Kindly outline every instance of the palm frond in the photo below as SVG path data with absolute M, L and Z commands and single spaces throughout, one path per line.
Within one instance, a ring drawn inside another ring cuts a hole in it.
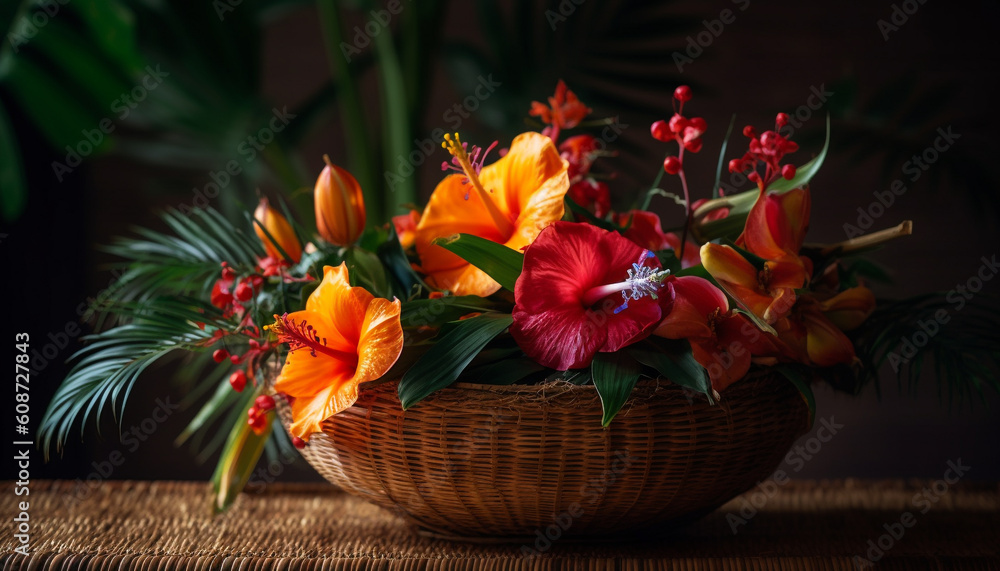
M 43 418 L 39 433 L 40 442 L 47 457 L 52 447 L 60 451 L 74 426 L 81 424 L 92 415 L 100 417 L 109 405 L 116 418 L 120 419 L 129 395 L 137 379 L 148 367 L 176 350 L 200 351 L 218 328 L 232 326 L 217 309 L 199 300 L 185 297 L 162 297 L 140 302 L 117 303 L 115 311 L 125 322 L 107 331 L 83 338 L 90 344 L 72 357 L 76 364 L 55 394 Z
M 899 391 L 915 392 L 923 372 L 930 372 L 937 377 L 939 398 L 947 392 L 949 403 L 966 400 L 970 395 L 984 397 L 988 388 L 1000 391 L 1000 300 L 981 294 L 971 299 L 965 299 L 955 292 L 923 295 L 900 301 L 879 301 L 878 308 L 859 330 L 852 332 L 864 370 L 852 392 L 856 392 L 871 382 L 879 389 L 877 372 L 886 364 L 894 371 Z
M 96 308 L 103 317 L 113 311 L 116 303 L 136 301 L 141 302 L 161 296 L 196 296 L 206 298 L 219 274 L 221 262 L 225 261 L 235 268 L 251 268 L 264 253 L 257 238 L 246 228 L 234 225 L 214 209 L 192 209 L 188 214 L 174 209 L 163 212 L 162 217 L 173 233 L 168 234 L 140 228 L 136 229 L 139 238 L 120 238 L 105 250 L 123 259 L 116 265 L 122 273 L 114 287 L 109 291 L 100 307 Z

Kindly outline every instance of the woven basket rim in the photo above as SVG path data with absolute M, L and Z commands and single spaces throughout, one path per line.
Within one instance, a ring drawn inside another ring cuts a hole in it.
M 555 390 L 559 392 L 576 391 L 580 394 L 585 393 L 596 393 L 596 387 L 592 384 L 581 385 L 559 380 L 529 384 L 521 384 L 517 383 L 502 385 L 485 383 L 463 382 L 455 382 L 439 390 L 446 390 L 451 389 L 472 392 L 480 392 L 504 394 L 535 394 L 549 390 Z M 727 393 L 744 385 L 749 381 L 773 377 L 778 371 L 772 367 L 755 366 L 745 375 L 721 393 L 724 400 Z M 657 390 L 661 387 L 675 387 L 682 391 L 684 387 L 662 376 L 652 378 L 641 378 L 636 385 L 636 389 L 650 389 Z M 359 392 L 381 389 L 389 385 L 398 385 L 400 378 L 385 380 L 379 380 L 362 383 L 358 386 Z

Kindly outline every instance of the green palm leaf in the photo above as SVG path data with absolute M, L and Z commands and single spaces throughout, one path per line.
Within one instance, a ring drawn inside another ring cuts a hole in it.
M 52 447 L 59 451 L 75 425 L 80 424 L 92 415 L 101 416 L 107 406 L 111 407 L 116 418 L 120 418 L 129 395 L 139 376 L 151 365 L 176 350 L 204 351 L 206 341 L 211 339 L 215 329 L 232 326 L 217 308 L 192 298 L 157 298 L 144 302 L 123 303 L 116 306 L 116 311 L 127 322 L 105 332 L 84 337 L 90 344 L 72 357 L 77 362 L 54 396 L 43 418 L 39 433 L 40 441 L 47 457 Z

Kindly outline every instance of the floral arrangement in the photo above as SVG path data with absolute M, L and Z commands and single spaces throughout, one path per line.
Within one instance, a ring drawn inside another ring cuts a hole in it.
M 826 157 L 826 147 L 797 167 L 787 159 L 800 150 L 783 132 L 789 117 L 779 112 L 772 128 L 744 127 L 747 149 L 726 163 L 724 140 L 712 193 L 695 200 L 685 173 L 709 129 L 704 119 L 689 114 L 693 94 L 686 85 L 675 89 L 671 118 L 652 123 L 650 143 L 666 153 L 662 171 L 635 209 L 612 212 L 608 177 L 594 165 L 613 162 L 604 142 L 587 132 L 591 110 L 560 81 L 552 98 L 531 104 L 530 114 L 544 125 L 541 132 L 524 132 L 497 151 L 498 142 L 482 147 L 463 141 L 458 134 L 444 137 L 444 172 L 425 208 L 394 217 L 389 225 L 368 224 L 362 190 L 351 173 L 327 160 L 314 188 L 315 233 L 296 219 L 282 201 L 264 198 L 240 226 L 209 208 L 163 214 L 171 234 L 142 230 L 137 238 L 122 238 L 108 249 L 124 259 L 122 285 L 107 305 L 101 329 L 76 356 L 76 365 L 54 399 L 41 429 L 44 446 L 62 446 L 76 418 L 108 403 L 118 407 L 142 372 L 166 354 L 185 350 L 204 371 L 190 389 L 203 406 L 178 441 L 197 440 L 207 449 L 224 447 L 215 477 L 216 507 L 223 510 L 242 488 L 262 452 L 277 446 L 306 447 L 325 419 L 352 406 L 365 383 L 396 381 L 403 409 L 458 381 L 499 384 L 563 383 L 592 384 L 601 397 L 604 425 L 610 424 L 641 377 L 662 377 L 716 402 L 755 366 L 775 368 L 799 388 L 811 407 L 810 381 L 818 377 L 854 392 L 896 346 L 882 333 L 902 308 L 892 304 L 876 330 L 864 328 L 876 310 L 875 295 L 861 282 L 876 275 L 870 264 L 849 263 L 845 257 L 910 232 L 910 223 L 831 246 L 805 244 L 811 202 L 808 184 Z M 684 208 L 685 224 L 666 232 L 648 203 L 657 195 L 671 196 Z M 723 197 L 717 180 L 723 166 L 746 180 L 750 190 Z M 287 402 L 292 419 L 287 436 L 274 417 L 277 400 Z M 664 175 L 680 193 L 661 190 Z

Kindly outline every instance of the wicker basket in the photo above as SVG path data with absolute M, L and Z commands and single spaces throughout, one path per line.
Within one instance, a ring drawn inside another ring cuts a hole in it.
M 459 538 L 532 538 L 544 531 L 561 536 L 601 536 L 649 530 L 702 516 L 770 475 L 797 437 L 807 431 L 808 411 L 796 389 L 789 382 L 767 373 L 751 376 L 731 386 L 716 406 L 665 381 L 641 383 L 608 428 L 601 427 L 601 403 L 594 387 L 565 384 L 537 386 L 500 386 L 461 384 L 440 391 L 405 412 L 401 409 L 396 383 L 385 383 L 362 391 L 355 406 L 323 422 L 324 433 L 314 435 L 302 454 L 321 475 L 344 490 L 395 512 L 436 535 Z

